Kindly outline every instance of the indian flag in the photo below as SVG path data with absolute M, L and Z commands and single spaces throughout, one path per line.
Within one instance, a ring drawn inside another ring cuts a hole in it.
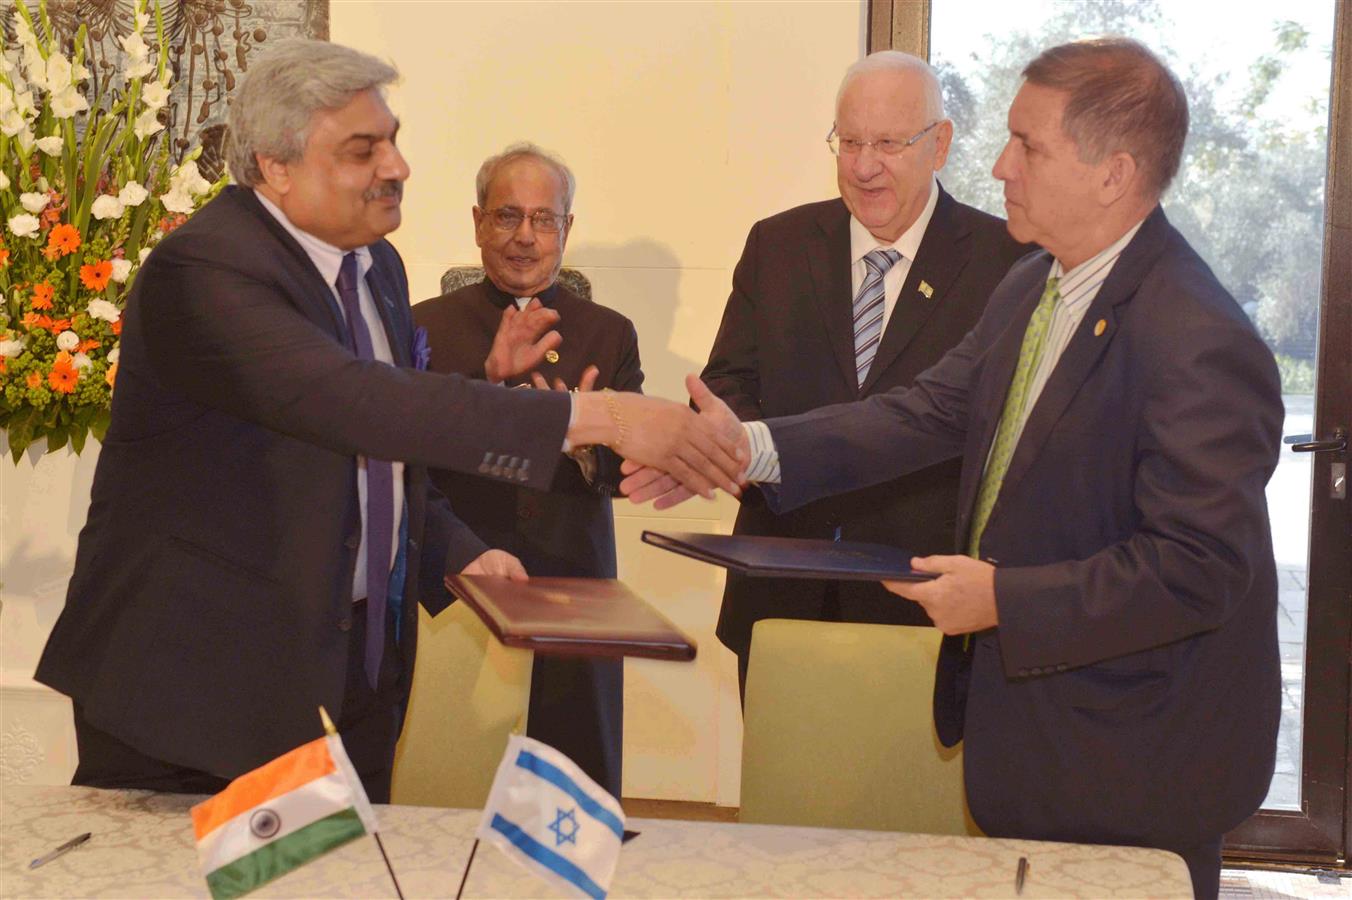
M 199 858 L 212 896 L 217 899 L 239 897 L 347 842 L 377 830 L 374 814 L 356 773 L 337 734 L 331 734 L 304 745 L 232 781 L 224 791 L 191 809 Z

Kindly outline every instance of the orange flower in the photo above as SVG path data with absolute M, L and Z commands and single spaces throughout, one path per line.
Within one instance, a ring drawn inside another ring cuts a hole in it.
M 64 207 L 52 205 L 45 209 L 40 215 L 41 222 L 44 227 L 49 228 L 59 223 Z
M 111 262 L 107 260 L 101 260 L 91 265 L 89 264 L 82 265 L 79 270 L 81 281 L 86 288 L 92 291 L 102 291 L 108 283 L 112 270 Z
M 31 303 L 31 307 L 36 310 L 50 309 L 53 305 L 54 290 L 54 286 L 46 282 L 34 285 Z
M 77 353 L 86 353 L 88 350 L 100 347 L 101 343 L 97 340 L 89 339 L 81 342 L 77 348 Z
M 7 374 L 7 358 L 3 357 L 0 357 L 0 374 Z
M 120 335 L 122 330 L 122 319 L 120 318 L 111 324 L 111 329 L 114 335 Z
M 105 376 L 105 380 L 111 389 L 115 387 L 115 382 L 119 363 L 113 363 L 106 372 Z
M 8 260 L 10 253 L 7 249 L 0 247 L 0 267 L 4 267 L 8 264 Z
M 36 371 L 31 371 L 26 378 L 27 387 L 34 388 L 40 386 L 42 381 L 40 373 Z
M 49 387 L 60 393 L 70 394 L 74 392 L 78 378 L 78 373 L 72 364 L 70 354 L 64 352 L 58 353 L 53 367 L 48 376 Z
M 58 319 L 54 320 L 48 319 L 48 323 L 45 325 L 54 335 L 58 335 L 63 331 L 68 330 L 71 326 L 71 319 Z
M 61 224 L 54 227 L 49 234 L 47 250 L 55 252 L 62 256 L 68 255 L 78 249 L 82 242 L 78 230 L 71 224 Z
M 40 319 L 47 318 L 35 312 L 29 310 L 20 320 L 24 328 L 31 330 L 35 327 L 40 327 Z

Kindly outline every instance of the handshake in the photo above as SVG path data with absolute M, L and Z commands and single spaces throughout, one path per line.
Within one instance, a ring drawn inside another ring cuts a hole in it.
M 575 418 L 566 435 L 573 445 L 604 444 L 623 457 L 621 491 L 637 504 L 655 499 L 654 508 L 663 509 L 676 505 L 696 494 L 711 499 L 718 488 L 739 497 L 750 458 L 750 445 L 741 423 L 728 407 L 693 374 L 686 377 L 686 387 L 699 413 L 684 404 L 634 393 L 582 392 L 575 396 Z

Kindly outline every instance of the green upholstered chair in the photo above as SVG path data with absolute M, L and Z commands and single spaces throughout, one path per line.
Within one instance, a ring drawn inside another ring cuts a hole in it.
M 482 809 L 511 731 L 519 726 L 524 730 L 533 656 L 529 651 L 502 647 L 465 603 L 455 603 L 433 619 L 420 607 L 417 657 L 407 718 L 396 753 L 390 799 L 399 804 Z
M 932 628 L 769 619 L 754 626 L 746 689 L 741 784 L 741 822 L 953 834 L 981 834 L 965 808 L 961 747 L 946 749 L 938 742 L 931 716 L 934 675 L 941 634 Z

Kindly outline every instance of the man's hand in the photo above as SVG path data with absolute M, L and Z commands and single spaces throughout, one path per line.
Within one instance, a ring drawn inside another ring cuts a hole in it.
M 711 498 L 716 487 L 738 496 L 749 455 L 747 441 L 731 412 L 707 391 L 695 375 L 686 379 L 687 388 L 711 405 L 709 415 L 695 413 L 686 405 L 633 393 L 581 393 L 575 396 L 576 417 L 567 435 L 571 444 L 606 444 L 636 466 L 648 466 L 671 475 L 673 480 L 692 492 Z M 736 428 L 728 428 L 728 418 Z M 719 415 L 719 406 L 727 418 Z
M 911 565 L 918 572 L 939 573 L 940 577 L 932 581 L 912 582 L 884 581 L 883 586 L 889 591 L 919 603 L 941 631 L 949 635 L 967 634 L 998 626 L 998 616 L 994 588 L 994 565 L 959 554 L 912 558 Z
M 672 476 L 656 468 L 642 465 L 627 458 L 620 469 L 627 477 L 620 483 L 620 490 L 636 504 L 654 500 L 654 508 L 661 510 L 675 506 L 695 495 L 692 491 Z M 686 384 L 692 400 L 700 411 L 701 419 L 707 421 L 724 439 L 734 442 L 743 465 L 743 473 L 750 458 L 750 449 L 742 424 L 722 400 L 715 395 L 695 375 L 687 375 Z
M 511 554 L 499 549 L 489 549 L 463 568 L 460 574 L 469 575 L 492 575 L 506 577 L 515 581 L 526 581 L 529 577 L 520 560 Z
M 591 392 L 599 375 L 599 367 L 590 364 L 584 371 L 577 387 L 572 390 L 579 392 Z M 537 371 L 532 371 L 531 376 L 532 382 L 537 389 L 548 390 L 552 388 L 543 375 Z M 552 389 L 558 391 L 570 391 L 565 382 L 560 378 L 556 378 L 553 385 Z
M 535 368 L 544 358 L 546 353 L 561 345 L 563 337 L 556 331 L 549 329 L 561 319 L 557 311 L 543 307 L 538 298 L 534 298 L 524 309 L 518 309 L 513 303 L 504 309 L 499 326 L 484 364 L 486 377 L 489 382 L 499 383 Z

